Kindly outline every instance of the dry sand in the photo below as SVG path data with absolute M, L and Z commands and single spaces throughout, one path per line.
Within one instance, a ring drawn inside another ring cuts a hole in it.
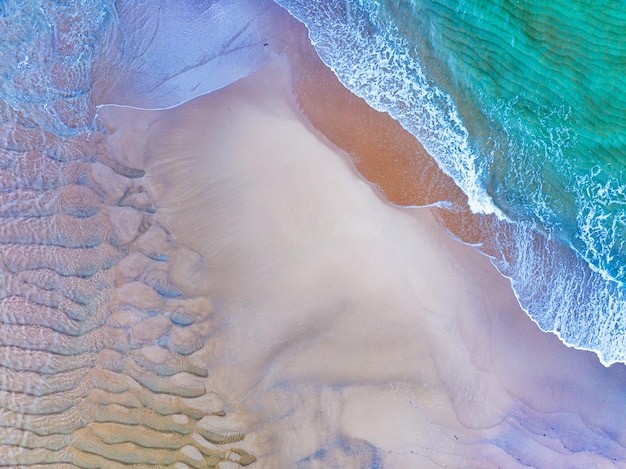
M 195 251 L 202 266 L 191 280 L 215 305 L 204 355 L 209 364 L 208 386 L 223 400 L 233 418 L 230 429 L 248 432 L 246 449 L 258 456 L 258 467 L 515 467 L 520 459 L 545 467 L 591 466 L 598 458 L 574 446 L 602 441 L 607 453 L 621 454 L 621 447 L 602 440 L 604 433 L 622 433 L 623 418 L 615 419 L 615 406 L 624 411 L 621 396 L 625 378 L 621 369 L 603 369 L 592 354 L 566 349 L 554 336 L 542 333 L 519 308 L 508 283 L 473 248 L 455 242 L 439 227 L 428 209 L 401 209 L 390 206 L 355 171 L 346 155 L 310 126 L 300 113 L 291 89 L 289 61 L 279 54 L 259 72 L 218 91 L 164 112 L 108 108 L 101 113 L 114 131 L 110 144 L 121 160 L 146 170 L 160 223 L 172 233 L 176 242 Z

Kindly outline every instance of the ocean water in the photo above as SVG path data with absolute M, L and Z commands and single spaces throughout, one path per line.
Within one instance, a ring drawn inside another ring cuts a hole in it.
M 543 330 L 555 332 L 566 344 L 596 352 L 604 364 L 626 360 L 626 300 L 623 287 L 626 276 L 626 68 L 626 12 L 619 2 L 560 1 L 552 2 L 480 1 L 333 1 L 312 3 L 298 0 L 278 1 L 309 27 L 311 40 L 321 56 L 346 86 L 377 109 L 388 112 L 419 140 L 447 174 L 451 176 L 468 197 L 472 213 L 493 214 L 491 232 L 502 232 L 505 225 L 509 236 L 493 236 L 500 254 L 491 260 L 510 279 L 522 306 Z

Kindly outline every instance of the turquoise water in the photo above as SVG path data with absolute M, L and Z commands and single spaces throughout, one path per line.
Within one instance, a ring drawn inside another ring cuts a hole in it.
M 626 279 L 626 37 L 626 11 L 620 2 L 557 1 L 551 2 L 481 1 L 378 1 L 326 2 L 313 6 L 310 2 L 285 0 L 280 2 L 309 27 L 311 39 L 323 60 L 332 68 L 344 84 L 376 108 L 388 112 L 419 139 L 443 169 L 468 195 L 471 210 L 477 213 L 495 213 L 516 235 L 511 239 L 498 239 L 502 255 L 492 261 L 512 282 L 522 306 L 544 330 L 556 332 L 567 344 L 597 352 L 604 363 L 625 360 L 626 303 L 622 284 Z
M 594 267 L 619 281 L 626 279 L 626 220 L 623 209 L 626 202 L 624 166 L 626 126 L 626 43 L 623 32 L 626 28 L 626 14 L 620 2 L 474 2 L 412 2 L 403 6 L 412 15 L 393 14 L 401 34 L 417 45 L 426 71 L 454 100 L 468 130 L 474 151 L 486 167 L 484 185 L 498 206 L 515 220 L 522 218 L 537 221 L 541 226 L 570 243 Z

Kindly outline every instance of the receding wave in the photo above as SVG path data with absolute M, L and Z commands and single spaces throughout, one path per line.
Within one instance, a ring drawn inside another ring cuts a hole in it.
M 370 10 L 357 5 L 351 5 L 340 2 L 327 2 L 317 5 L 314 10 L 305 2 L 279 1 L 283 6 L 309 27 L 311 40 L 323 61 L 332 68 L 344 85 L 366 100 L 375 109 L 388 112 L 419 139 L 429 153 L 436 156 L 441 167 L 464 191 L 469 197 L 470 206 L 475 212 L 488 213 L 500 212 L 492 202 L 484 187 L 487 165 L 479 160 L 471 148 L 468 132 L 462 123 L 453 100 L 426 77 L 415 54 L 411 53 L 410 46 L 392 23 L 387 23 Z
M 0 467 L 155 467 L 159 465 L 215 468 L 225 461 L 244 467 L 257 459 L 241 447 L 244 433 L 209 429 L 206 420 L 226 417 L 225 410 L 208 408 L 207 363 L 198 357 L 207 341 L 207 326 L 212 309 L 208 294 L 198 291 L 189 272 L 200 272 L 198 254 L 176 240 L 158 217 L 158 207 L 144 169 L 127 166 L 130 149 L 113 150 L 115 137 L 97 116 L 93 88 L 105 93 L 111 87 L 103 81 L 120 71 L 110 64 L 136 65 L 142 51 L 122 49 L 130 37 L 114 1 L 0 1 L 0 186 Z

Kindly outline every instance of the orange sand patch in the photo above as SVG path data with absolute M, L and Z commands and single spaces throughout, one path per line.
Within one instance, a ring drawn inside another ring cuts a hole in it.
M 443 173 L 417 140 L 386 113 L 376 111 L 363 100 L 346 89 L 328 67 L 323 64 L 310 44 L 300 44 L 296 54 L 290 56 L 293 76 L 292 85 L 303 113 L 315 128 L 333 143 L 349 154 L 359 172 L 379 189 L 386 199 L 392 203 L 405 206 L 425 206 L 441 201 L 463 203 L 467 198 L 447 175 Z

